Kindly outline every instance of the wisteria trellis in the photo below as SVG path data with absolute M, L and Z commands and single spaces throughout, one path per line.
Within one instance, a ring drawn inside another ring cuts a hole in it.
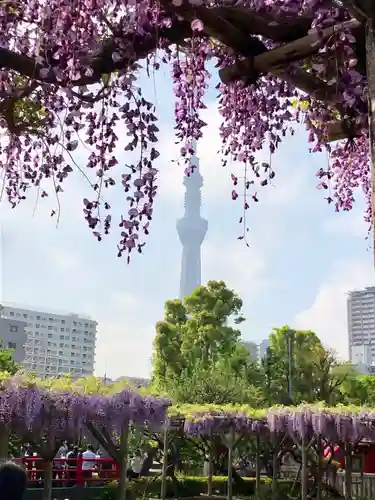
M 185 432 L 189 435 L 208 435 L 217 433 L 222 434 L 228 432 L 228 428 L 233 427 L 238 433 L 264 435 L 271 433 L 281 434 L 286 433 L 292 436 L 310 438 L 314 436 L 320 436 L 332 443 L 341 441 L 355 443 L 362 439 L 368 439 L 375 442 L 375 410 L 371 409 L 346 407 L 328 408 L 316 406 L 302 406 L 298 407 L 275 407 L 261 411 L 248 408 L 229 408 L 225 409 L 215 408 L 197 409 L 187 408 L 185 419 Z M 171 407 L 171 416 L 174 411 Z
M 0 62 L 0 125 L 3 136 L 0 148 L 2 171 L 6 196 L 13 206 L 25 198 L 30 187 L 35 186 L 43 199 L 52 191 L 59 194 L 74 165 L 74 152 L 82 142 L 89 150 L 86 168 L 95 174 L 93 198 L 83 200 L 84 217 L 96 238 L 101 240 L 114 223 L 120 226 L 118 253 L 128 255 L 134 247 L 141 251 L 144 243 L 141 234 L 148 233 L 157 189 L 155 161 L 160 154 L 157 150 L 158 130 L 154 105 L 143 97 L 142 90 L 135 86 L 136 61 L 147 56 L 147 69 L 149 73 L 168 63 L 171 67 L 175 96 L 176 135 L 188 168 L 194 140 L 200 139 L 205 125 L 200 116 L 209 79 L 208 63 L 213 57 L 221 69 L 233 64 L 235 55 L 231 49 L 205 36 L 203 20 L 193 16 L 188 24 L 177 11 L 185 6 L 194 8 L 230 5 L 270 13 L 279 18 L 311 17 L 311 31 L 318 37 L 322 29 L 349 19 L 350 15 L 345 8 L 329 0 L 240 0 L 236 2 L 221 0 L 38 0 L 19 2 L 11 0 L 0 4 Z M 308 129 L 309 146 L 313 152 L 328 150 L 332 160 L 317 171 L 318 187 L 327 193 L 326 199 L 339 211 L 352 209 L 357 188 L 363 190 L 367 205 L 364 219 L 371 223 L 369 149 L 367 107 L 368 90 L 364 75 L 358 71 L 354 37 L 351 29 L 343 28 L 330 37 L 306 64 L 309 73 L 322 79 L 336 94 L 336 109 L 317 99 L 304 95 L 290 84 L 271 74 L 259 75 L 256 82 L 250 85 L 240 82 L 219 86 L 218 104 L 223 121 L 220 129 L 223 158 L 231 156 L 243 165 L 245 186 L 250 189 L 244 200 L 244 209 L 248 208 L 251 199 L 259 200 L 258 191 L 271 182 L 277 169 L 274 164 L 257 162 L 256 153 L 266 147 L 272 154 L 286 135 L 293 133 L 294 124 L 304 123 Z M 122 174 L 121 183 L 129 209 L 113 218 L 103 189 L 115 185 L 117 169 Z M 331 147 L 327 137 L 327 122 L 346 119 L 354 123 L 356 132 L 349 142 L 343 140 Z M 119 165 L 118 152 L 123 140 L 120 127 L 127 127 L 129 139 L 124 151 L 140 151 L 139 160 L 131 165 Z M 237 198 L 238 177 L 232 176 L 234 186 L 232 197 Z M 269 48 L 277 46 L 274 42 L 263 38 L 262 42 Z M 183 54 L 177 47 L 183 43 Z
M 142 396 L 135 391 L 126 388 L 113 394 L 88 394 L 75 390 L 63 390 L 56 388 L 46 388 L 36 382 L 19 375 L 2 382 L 2 387 L 0 391 L 0 426 L 12 430 L 20 435 L 34 436 L 35 440 L 39 441 L 45 435 L 57 442 L 62 439 L 77 438 L 85 423 L 105 425 L 110 432 L 115 431 L 119 432 L 124 422 L 132 422 L 136 425 L 160 428 L 166 419 L 166 414 L 170 401 L 164 398 L 157 398 L 149 396 Z

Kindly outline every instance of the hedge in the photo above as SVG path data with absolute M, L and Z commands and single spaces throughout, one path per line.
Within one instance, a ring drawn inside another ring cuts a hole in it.
M 167 477 L 167 498 L 180 498 L 195 497 L 203 494 L 207 494 L 207 477 L 178 476 L 179 487 L 178 492 L 174 491 L 172 481 Z M 128 498 L 135 500 L 145 498 L 160 498 L 161 478 L 152 476 L 131 480 L 128 489 Z M 233 482 L 233 495 L 250 498 L 255 496 L 255 478 L 243 478 L 244 482 L 239 485 Z M 227 477 L 221 476 L 213 477 L 213 495 L 226 495 L 227 491 Z M 116 500 L 116 493 L 117 483 L 115 482 L 104 487 L 103 494 L 96 500 Z M 288 481 L 279 481 L 279 492 L 278 499 L 281 500 L 288 498 L 292 482 Z M 272 480 L 268 478 L 262 478 L 261 482 L 262 494 L 270 490 Z

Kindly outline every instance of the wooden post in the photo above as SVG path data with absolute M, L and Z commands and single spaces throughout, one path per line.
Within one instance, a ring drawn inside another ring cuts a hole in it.
M 212 428 L 210 428 L 209 436 L 209 440 L 208 461 L 208 496 L 212 498 L 213 492 L 213 484 L 212 480 L 213 472 L 213 466 L 212 453 L 213 443 Z
M 164 434 L 163 449 L 163 461 L 162 468 L 161 489 L 161 500 L 165 500 L 167 492 L 167 479 L 168 457 L 168 426 L 169 425 L 165 424 Z
M 117 500 L 126 500 L 127 476 L 128 454 L 128 447 L 129 427 L 130 423 L 129 421 L 125 421 L 122 426 L 120 434 L 120 457 L 119 470 L 118 489 Z
M 320 435 L 317 438 L 317 464 L 315 482 L 316 480 L 316 500 L 321 500 L 322 498 L 322 472 L 323 474 L 322 467 L 322 456 L 323 452 L 322 439 Z
M 345 457 L 345 474 L 344 478 L 345 490 L 345 500 L 352 500 L 352 447 L 350 443 L 345 443 L 344 451 Z
M 235 434 L 235 430 L 233 426 L 231 426 L 230 431 L 228 443 L 228 481 L 227 496 L 227 500 L 232 500 L 232 488 L 233 476 L 232 471 L 233 453 L 233 449 Z
M 9 433 L 7 429 L 1 426 L 0 431 L 0 462 L 8 460 L 9 454 Z
M 308 444 L 306 438 L 306 436 L 302 430 L 301 441 L 301 500 L 307 500 L 308 496 L 308 477 L 307 450 Z
M 260 457 L 260 438 L 258 434 L 256 436 L 256 496 L 257 500 L 260 498 L 260 474 L 261 470 Z
M 272 445 L 272 450 L 273 456 L 272 463 L 273 467 L 272 490 L 272 500 L 277 500 L 278 498 L 278 451 L 279 443 L 278 436 L 274 431 L 271 435 Z
M 53 460 L 51 459 L 49 460 L 43 460 L 43 465 L 44 477 L 43 486 L 42 499 L 45 500 L 50 500 L 52 497 L 52 493 L 53 471 Z

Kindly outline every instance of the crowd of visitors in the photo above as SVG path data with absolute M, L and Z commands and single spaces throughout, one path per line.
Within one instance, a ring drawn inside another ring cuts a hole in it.
M 74 486 L 79 483 L 88 486 L 94 485 L 98 486 L 109 480 L 117 478 L 117 467 L 115 461 L 108 455 L 104 449 L 95 450 L 93 446 L 89 444 L 82 448 L 76 445 L 64 441 L 58 449 L 53 462 L 53 487 L 60 487 Z M 29 483 L 29 487 L 34 488 L 42 488 L 44 472 L 42 466 L 42 459 L 29 443 L 22 448 L 21 457 L 16 459 L 24 465 Z M 141 451 L 137 451 L 133 457 L 129 457 L 129 463 L 127 475 L 130 480 L 140 476 L 145 459 L 147 455 Z
M 109 458 L 103 450 L 94 451 L 94 447 L 89 443 L 83 450 L 76 445 L 63 442 L 57 452 L 53 464 L 53 486 L 71 486 L 76 485 L 77 473 L 77 465 L 79 461 L 85 485 L 89 486 L 96 473 L 100 483 L 101 473 L 105 472 L 107 477 L 115 468 L 115 462 Z M 43 471 L 38 462 L 42 461 L 31 445 L 27 444 L 23 447 L 21 455 L 16 461 L 6 461 L 0 464 L 0 500 L 22 500 L 27 487 L 41 487 L 43 482 Z M 140 477 L 146 454 L 138 450 L 129 461 L 128 475 L 129 479 Z
M 60 446 L 55 456 L 53 463 L 53 486 L 74 486 L 76 483 L 78 469 L 81 473 L 84 484 L 92 482 L 100 483 L 101 479 L 110 478 L 114 478 L 115 464 L 105 452 L 106 451 L 98 449 L 95 453 L 93 445 L 88 444 L 83 448 L 73 444 L 69 444 L 65 441 Z M 27 444 L 24 448 L 22 460 L 26 468 L 30 486 L 39 487 L 43 479 L 43 472 L 41 464 L 41 459 L 31 445 Z

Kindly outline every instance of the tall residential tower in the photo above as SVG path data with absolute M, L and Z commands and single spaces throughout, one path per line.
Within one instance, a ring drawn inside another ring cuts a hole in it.
M 201 247 L 207 231 L 208 224 L 207 220 L 203 219 L 200 212 L 201 204 L 201 188 L 203 185 L 203 179 L 200 173 L 198 156 L 194 155 L 191 160 L 191 165 L 195 167 L 190 175 L 185 175 L 183 182 L 185 186 L 185 205 L 184 216 L 177 221 L 177 231 L 183 248 L 182 253 L 182 257 L 180 283 L 180 299 L 182 300 L 191 294 L 195 288 L 201 285 Z M 196 152 L 196 144 L 194 148 Z
M 21 348 L 20 335 L 23 329 L 17 324 L 22 324 L 26 343 L 22 346 L 24 358 L 22 362 L 25 371 L 36 374 L 39 378 L 54 377 L 69 373 L 73 376 L 88 376 L 93 374 L 94 368 L 97 322 L 88 317 L 79 316 L 75 314 L 59 314 L 52 312 L 21 308 L 10 304 L 0 304 L 0 326 L 7 320 L 10 326 L 8 336 L 2 338 L 8 342 L 8 346 L 15 349 L 17 354 L 17 347 Z M 11 345 L 12 341 L 16 345 Z
M 349 354 L 350 360 L 355 364 L 361 363 L 368 366 L 375 366 L 375 287 L 367 287 L 366 289 L 350 291 L 348 295 L 347 309 L 348 313 L 348 320 Z

